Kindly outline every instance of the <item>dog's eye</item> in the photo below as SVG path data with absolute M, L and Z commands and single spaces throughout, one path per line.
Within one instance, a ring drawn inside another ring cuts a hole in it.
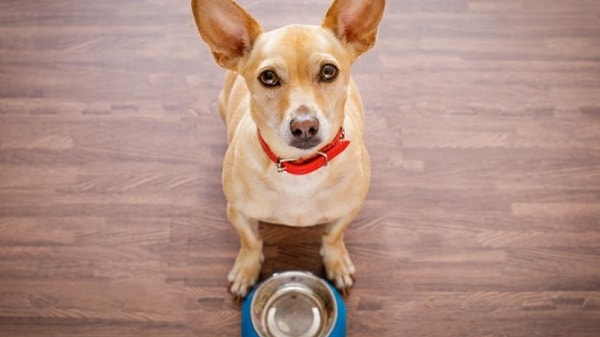
M 264 70 L 259 76 L 259 80 L 264 86 L 269 87 L 275 87 L 280 85 L 280 80 L 276 73 L 274 71 L 270 70 Z
M 338 71 L 337 67 L 331 64 L 325 64 L 321 69 L 320 76 L 320 80 L 325 82 L 329 82 L 335 79 L 338 73 Z

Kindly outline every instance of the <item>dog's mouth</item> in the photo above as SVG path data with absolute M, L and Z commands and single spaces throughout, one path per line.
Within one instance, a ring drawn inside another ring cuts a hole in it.
M 291 140 L 289 143 L 289 145 L 299 149 L 306 150 L 311 149 L 321 144 L 321 138 L 319 137 L 312 137 L 314 138 L 306 139 L 300 139 L 296 138 Z

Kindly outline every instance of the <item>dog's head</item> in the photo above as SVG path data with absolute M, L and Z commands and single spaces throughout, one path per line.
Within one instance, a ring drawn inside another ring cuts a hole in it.
M 251 96 L 251 114 L 263 137 L 278 154 L 295 158 L 313 153 L 335 136 L 342 124 L 350 77 L 350 67 L 357 57 L 371 48 L 375 43 L 378 25 L 383 14 L 385 0 L 335 0 L 329 9 L 321 26 L 292 25 L 268 32 L 263 32 L 262 28 L 246 11 L 230 0 L 192 0 L 193 13 L 202 39 L 208 44 L 217 63 L 223 67 L 237 72 L 244 77 Z

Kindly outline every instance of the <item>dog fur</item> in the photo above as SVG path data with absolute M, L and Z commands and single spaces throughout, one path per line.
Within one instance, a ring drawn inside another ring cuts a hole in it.
M 267 32 L 243 9 L 232 0 L 192 0 L 192 10 L 201 37 L 208 45 L 217 63 L 228 70 L 219 100 L 220 112 L 227 129 L 228 146 L 223 163 L 223 187 L 227 202 L 227 216 L 240 238 L 241 247 L 229 276 L 230 293 L 243 298 L 258 278 L 263 259 L 262 244 L 258 228 L 259 221 L 298 227 L 324 224 L 321 251 L 327 276 L 343 291 L 353 286 L 355 269 L 343 240 L 344 231 L 359 211 L 368 190 L 370 178 L 370 161 L 363 139 L 363 109 L 359 93 L 350 75 L 351 64 L 374 45 L 385 4 L 385 0 L 335 0 L 329 9 L 321 26 L 291 25 Z M 296 159 L 311 157 L 335 138 L 341 127 L 351 145 L 323 168 L 303 176 L 280 172 L 261 147 L 257 134 L 258 129 L 271 150 L 281 158 Z

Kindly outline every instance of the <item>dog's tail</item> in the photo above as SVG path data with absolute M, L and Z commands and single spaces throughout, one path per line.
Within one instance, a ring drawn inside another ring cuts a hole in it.
M 224 123 L 227 125 L 228 119 L 227 113 L 228 109 L 229 101 L 231 94 L 231 90 L 235 81 L 237 77 L 237 73 L 231 71 L 227 71 L 225 78 L 224 86 L 219 96 L 219 107 L 220 115 Z
M 241 119 L 244 117 L 245 113 L 249 108 L 249 94 L 244 79 L 237 73 L 233 71 L 227 71 L 224 86 L 219 97 L 219 107 L 220 115 L 227 128 L 228 142 L 229 144 L 232 140 L 233 136 Z

